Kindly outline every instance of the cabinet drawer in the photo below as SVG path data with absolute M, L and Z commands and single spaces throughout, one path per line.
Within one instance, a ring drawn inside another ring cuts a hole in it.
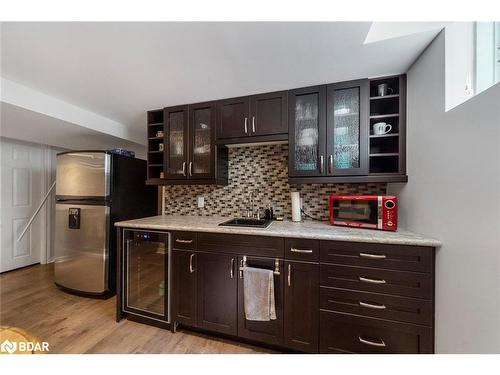
M 285 239 L 285 259 L 298 260 L 304 261 L 319 262 L 319 240 L 301 239 Z
M 388 294 L 432 299 L 432 279 L 430 274 L 398 271 L 338 265 L 330 265 L 320 264 L 320 285 L 323 286 L 374 292 Z
M 433 261 L 433 248 L 427 247 L 365 243 L 357 243 L 337 241 L 321 241 L 320 246 L 321 262 L 330 263 L 391 269 L 424 272 L 431 272 Z
M 284 252 L 284 239 L 277 237 L 256 236 L 246 235 L 220 234 L 214 233 L 198 233 L 198 249 L 202 251 L 254 256 L 279 258 L 283 258 Z
M 433 346 L 432 329 L 411 324 L 392 322 L 371 318 L 360 317 L 352 315 L 320 311 L 320 353 L 353 353 L 368 354 L 372 353 L 391 354 L 420 354 L 433 352 Z
M 341 289 L 321 287 L 320 294 L 320 307 L 321 309 L 385 319 L 432 326 L 432 301 L 426 300 L 393 296 L 382 294 Z
M 173 232 L 172 235 L 172 247 L 175 249 L 180 249 L 195 250 L 196 248 L 196 232 Z

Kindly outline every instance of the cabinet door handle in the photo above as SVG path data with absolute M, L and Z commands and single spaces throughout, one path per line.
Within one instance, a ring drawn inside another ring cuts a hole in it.
M 182 168 L 182 172 L 183 176 L 186 176 L 186 162 L 183 162 Z
M 359 277 L 359 281 L 370 283 L 377 284 L 384 284 L 387 282 L 383 279 L 374 279 L 362 277 Z
M 364 344 L 372 346 L 381 347 L 386 347 L 386 346 L 385 342 L 381 339 L 380 340 L 379 338 L 380 342 L 376 342 L 362 338 L 361 336 L 358 336 L 359 341 Z
M 230 267 L 230 278 L 233 279 L 234 277 L 234 265 L 235 259 L 233 258 L 231 258 Z
M 240 268 L 239 275 L 240 279 L 243 279 L 243 273 L 244 261 L 242 260 L 240 260 Z
M 193 162 L 191 162 L 193 161 L 189 162 L 189 166 L 188 171 L 189 169 L 189 176 L 192 176 L 192 172 Z
M 359 304 L 361 307 L 365 307 L 375 309 L 386 309 L 386 306 L 383 304 L 373 304 L 360 301 L 359 300 Z
M 252 132 L 255 133 L 256 131 L 255 116 L 252 116 Z
M 249 118 L 245 117 L 244 124 L 244 128 L 245 134 L 248 134 L 248 119 Z
M 320 173 L 322 174 L 324 171 L 324 156 L 322 155 L 320 155 Z
M 177 243 L 190 244 L 194 241 L 192 239 L 190 240 L 176 239 L 175 242 Z
M 302 249 L 292 248 L 289 250 L 293 253 L 297 253 L 308 254 L 313 253 L 313 250 L 311 249 Z
M 329 155 L 328 164 L 328 170 L 329 174 L 332 174 L 333 172 L 333 155 Z
M 288 269 L 287 282 L 289 288 L 291 285 L 291 264 L 288 264 Z
M 386 257 L 386 255 L 380 254 L 361 253 L 360 253 L 359 252 L 359 256 L 363 258 L 376 259 L 385 259 Z
M 195 271 L 193 267 L 193 259 L 195 255 L 194 253 L 190 255 L 189 265 L 189 269 L 190 273 L 193 273 Z

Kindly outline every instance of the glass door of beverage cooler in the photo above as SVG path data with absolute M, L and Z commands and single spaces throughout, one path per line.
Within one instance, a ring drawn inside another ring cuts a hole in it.
M 124 230 L 123 272 L 123 289 L 124 311 L 134 314 L 164 321 L 169 321 L 169 238 L 169 234 L 160 232 L 136 230 Z

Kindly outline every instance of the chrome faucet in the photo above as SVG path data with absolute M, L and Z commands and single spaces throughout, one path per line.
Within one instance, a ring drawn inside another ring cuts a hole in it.
M 254 216 L 254 195 L 252 191 L 251 191 L 249 195 L 248 206 L 249 207 L 247 210 L 247 217 L 249 218 L 253 218 Z
M 252 190 L 249 194 L 247 213 L 247 215 L 246 213 L 247 218 L 255 218 L 259 220 L 260 220 L 260 211 L 258 207 L 256 211 L 255 208 L 255 197 L 253 192 Z

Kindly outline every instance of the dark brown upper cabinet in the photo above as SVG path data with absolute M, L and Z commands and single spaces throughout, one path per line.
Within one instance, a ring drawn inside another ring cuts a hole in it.
M 171 180 L 187 178 L 188 148 L 189 131 L 188 126 L 188 106 L 185 105 L 166 108 L 164 109 L 165 127 L 165 178 Z
M 326 85 L 296 89 L 289 92 L 289 177 L 316 177 L 325 175 L 326 137 Z
M 327 88 L 327 124 L 326 139 L 327 147 L 326 174 L 330 176 L 355 175 L 366 175 L 368 171 L 368 124 L 369 84 L 368 79 L 331 84 Z
M 250 96 L 250 112 L 251 116 L 249 130 L 249 134 L 252 136 L 261 136 L 279 134 L 288 134 L 287 103 L 287 91 L 282 91 L 280 92 L 276 92 Z
M 153 159 L 157 153 L 163 157 L 157 167 L 149 165 L 150 179 L 147 183 L 156 184 L 204 184 L 215 183 L 222 184 L 227 183 L 227 149 L 223 146 L 216 146 L 215 141 L 216 109 L 216 102 L 205 102 L 187 105 L 168 107 L 163 110 L 163 127 L 157 129 L 153 127 L 152 135 L 157 135 L 159 129 L 164 132 L 163 136 L 155 138 L 149 140 L 150 148 L 154 148 L 154 152 L 150 149 L 149 160 Z
M 282 91 L 251 96 L 241 97 L 222 100 L 218 102 L 217 113 L 217 139 L 218 143 L 248 143 L 258 141 L 263 141 L 284 140 L 288 131 L 287 108 L 287 91 Z
M 225 145 L 289 141 L 289 184 L 326 183 L 406 182 L 406 74 L 356 80 L 220 100 L 216 102 L 200 103 L 147 111 L 148 133 L 148 184 L 228 184 L 228 152 Z
M 189 178 L 198 179 L 208 179 L 214 177 L 215 159 L 215 133 L 216 111 L 215 102 L 209 102 L 189 105 L 189 158 L 187 171 Z
M 238 98 L 234 98 L 222 100 L 218 102 L 217 111 L 218 116 L 217 123 L 217 139 L 225 139 L 245 137 L 249 135 L 249 109 L 250 97 L 240 97 Z
M 289 177 L 321 177 L 355 175 L 366 175 L 368 171 L 367 147 L 368 137 L 368 80 L 353 81 L 298 89 L 289 91 Z
M 406 101 L 405 90 L 405 75 L 386 78 L 355 80 L 319 86 L 302 88 L 289 91 L 289 183 L 295 184 L 308 183 L 400 182 L 407 182 L 404 154 L 405 142 L 404 133 L 405 105 Z M 372 128 L 378 122 L 383 122 L 389 118 L 396 124 L 394 134 L 375 134 Z M 384 83 L 392 86 L 397 94 L 375 97 L 379 85 Z M 404 134 L 399 135 L 396 131 Z

